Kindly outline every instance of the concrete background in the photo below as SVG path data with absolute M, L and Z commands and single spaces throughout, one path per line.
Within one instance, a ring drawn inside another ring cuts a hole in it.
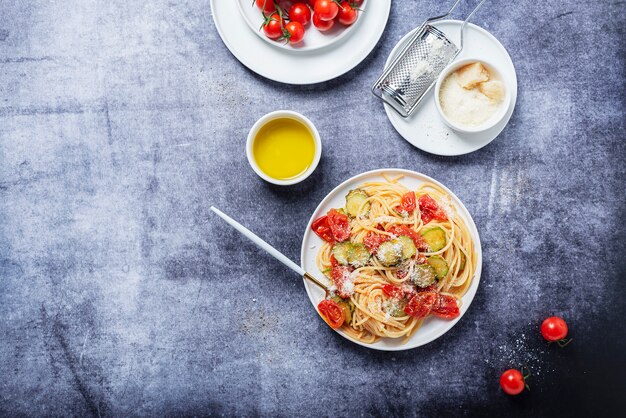
M 490 146 L 462 158 L 441 158 L 414 149 L 397 134 L 368 90 L 397 39 L 443 6 L 435 1 L 394 1 L 387 29 L 375 51 L 352 72 L 331 82 L 309 87 L 287 86 L 265 80 L 240 65 L 219 39 L 207 0 L 129 2 L 124 0 L 0 1 L 0 416 L 78 415 L 406 416 L 498 414 L 535 416 L 573 413 L 601 415 L 613 411 L 625 389 L 624 286 L 626 149 L 624 99 L 626 3 L 622 1 L 490 1 L 474 20 L 493 33 L 510 52 L 519 76 L 519 100 L 509 126 Z M 353 345 L 329 330 L 313 311 L 299 278 L 251 245 L 209 212 L 211 203 L 227 211 L 296 261 L 304 228 L 315 206 L 335 185 L 354 174 L 387 166 L 414 169 L 437 178 L 458 194 L 473 215 L 482 238 L 485 262 L 480 289 L 467 315 L 445 336 L 418 350 L 382 354 Z M 243 146 L 248 129 L 262 113 L 286 107 L 309 115 L 321 133 L 325 146 L 321 164 L 310 180 L 291 188 L 272 187 L 258 179 L 246 162 Z M 568 319 L 574 342 L 564 350 L 546 346 L 537 332 L 542 318 L 555 313 Z M 505 397 L 497 385 L 501 371 L 526 364 L 532 369 L 531 391 L 516 398 Z M 362 158 L 350 159 L 355 148 Z

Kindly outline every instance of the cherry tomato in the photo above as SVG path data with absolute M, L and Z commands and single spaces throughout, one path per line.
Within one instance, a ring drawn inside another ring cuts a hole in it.
M 314 232 L 321 238 L 327 242 L 332 244 L 335 242 L 328 220 L 328 216 L 324 215 L 313 222 L 311 227 Z
M 331 277 L 334 283 L 337 288 L 337 293 L 341 297 L 345 299 L 350 297 L 354 292 L 354 286 L 348 287 L 348 282 L 351 282 L 350 273 L 351 275 L 351 268 L 347 266 L 343 266 L 338 264 L 333 265 L 331 272 Z
M 332 300 L 325 299 L 321 301 L 318 305 L 318 310 L 320 314 L 324 320 L 331 328 L 336 329 L 340 328 L 345 320 L 343 311 L 339 304 Z
M 353 8 L 350 2 L 344 0 L 340 3 L 338 12 L 337 16 L 340 23 L 346 26 L 353 24 L 357 19 L 357 9 Z
M 308 6 L 304 3 L 295 3 L 289 10 L 289 18 L 291 21 L 295 21 L 300 23 L 304 26 L 310 22 L 311 18 L 311 11 Z
M 434 305 L 432 309 L 432 313 L 437 316 L 442 318 L 449 319 L 457 318 L 460 314 L 460 312 L 457 299 L 452 296 L 439 294 L 438 299 Z
M 421 213 L 421 217 L 424 224 L 429 223 L 433 219 L 444 221 L 448 219 L 446 213 L 430 195 L 425 194 L 419 197 L 418 201 Z
M 290 44 L 295 44 L 300 42 L 304 39 L 305 30 L 303 26 L 300 22 L 290 21 L 285 27 L 286 32 L 286 36 Z
M 431 311 L 437 299 L 437 294 L 434 292 L 423 292 L 414 294 L 411 298 L 404 309 L 404 312 L 408 315 L 418 318 L 423 318 L 427 316 Z
M 328 215 L 328 222 L 334 238 L 338 242 L 342 242 L 350 238 L 350 231 L 349 220 L 347 216 L 333 208 L 329 210 Z
M 500 381 L 500 385 L 504 392 L 510 395 L 516 395 L 520 393 L 524 390 L 525 386 L 525 380 L 521 372 L 515 369 L 510 369 L 501 374 Z
M 337 16 L 339 9 L 338 5 L 332 0 L 317 0 L 314 6 L 314 13 L 320 18 L 318 19 L 326 21 L 333 20 Z
M 541 333 L 544 338 L 548 341 L 552 342 L 564 340 L 568 333 L 568 328 L 566 323 L 563 319 L 559 317 L 554 316 L 548 318 L 544 320 L 541 326 Z
M 404 235 L 410 237 L 413 241 L 416 247 L 420 251 L 428 251 L 428 245 L 422 236 L 418 233 L 411 229 L 405 225 L 395 225 L 390 228 L 388 232 L 398 236 Z
M 325 21 L 320 19 L 318 15 L 314 13 L 312 17 L 313 24 L 319 31 L 324 32 L 329 30 L 334 26 L 335 22 L 334 20 Z
M 404 297 L 404 293 L 403 289 L 394 285 L 389 284 L 385 284 L 383 285 L 382 286 L 382 290 L 385 295 L 391 298 L 401 299 Z
M 314 8 L 315 4 L 317 0 L 307 0 L 308 3 L 311 8 Z
M 283 35 L 282 24 L 283 22 L 278 14 L 279 13 L 273 13 L 268 17 L 263 25 L 263 30 L 266 36 L 271 39 L 275 39 L 279 38 Z
M 388 235 L 380 234 L 375 233 L 370 231 L 368 232 L 363 241 L 363 242 L 366 247 L 372 254 L 376 254 L 378 249 L 381 244 L 390 240 L 391 239 Z
M 256 0 L 256 5 L 265 13 L 272 13 L 276 11 L 274 0 Z
M 401 199 L 401 205 L 397 208 L 400 212 L 403 211 L 410 215 L 415 209 L 416 207 L 416 202 L 415 193 L 411 191 L 403 195 Z

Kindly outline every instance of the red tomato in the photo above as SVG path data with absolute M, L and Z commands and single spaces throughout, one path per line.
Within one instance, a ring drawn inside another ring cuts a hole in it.
M 330 227 L 328 220 L 328 216 L 324 215 L 313 222 L 311 227 L 314 232 L 321 238 L 326 241 L 332 244 L 334 243 L 334 239 Z
M 395 225 L 390 228 L 388 232 L 398 236 L 404 235 L 410 237 L 413 241 L 416 247 L 420 251 L 428 251 L 428 245 L 422 236 L 418 233 L 411 229 L 405 225 Z
M 276 13 L 272 13 L 265 21 L 263 25 L 263 30 L 267 37 L 271 39 L 275 39 L 279 38 L 283 36 L 282 23 L 280 16 Z
M 419 197 L 418 201 L 421 213 L 421 217 L 424 224 L 429 223 L 433 219 L 444 221 L 448 219 L 446 213 L 430 195 L 425 194 Z
M 328 223 L 332 232 L 334 239 L 338 242 L 342 242 L 350 238 L 350 229 L 348 216 L 344 214 L 339 212 L 334 208 L 329 210 L 328 215 Z
M 290 21 L 285 27 L 286 33 L 286 37 L 291 44 L 295 44 L 300 42 L 304 39 L 305 30 L 303 26 L 300 22 Z
M 544 320 L 541 326 L 541 333 L 544 338 L 548 341 L 553 342 L 557 341 L 564 340 L 568 333 L 568 328 L 566 323 L 563 319 L 559 317 L 554 316 L 548 318 Z
M 365 237 L 363 242 L 366 247 L 372 254 L 376 254 L 378 248 L 381 244 L 390 240 L 389 235 L 379 234 L 369 231 Z
M 404 296 L 404 292 L 402 288 L 389 284 L 385 284 L 382 286 L 382 290 L 385 295 L 391 298 L 402 299 Z
M 308 24 L 311 19 L 311 11 L 308 6 L 304 3 L 295 3 L 289 10 L 289 18 L 291 21 L 295 21 L 300 23 L 304 26 Z
M 332 268 L 331 273 L 331 277 L 334 283 L 337 288 L 337 294 L 345 299 L 350 297 L 354 292 L 353 286 L 348 289 L 347 282 L 351 282 L 350 278 L 350 274 L 352 270 L 347 266 L 343 266 L 338 264 L 334 264 Z
M 431 311 L 437 299 L 437 294 L 433 292 L 420 292 L 422 293 L 417 293 L 411 297 L 404 310 L 405 313 L 411 316 L 418 318 L 423 318 L 427 316 Z
M 318 310 L 320 314 L 324 320 L 331 328 L 336 329 L 340 328 L 343 324 L 344 320 L 344 314 L 342 309 L 335 301 L 326 299 L 321 301 L 318 305 Z
M 276 10 L 274 2 L 274 0 L 256 0 L 256 5 L 265 13 L 271 13 L 275 11 Z
M 402 196 L 401 201 L 401 205 L 395 208 L 397 212 L 405 212 L 410 215 L 414 211 L 416 207 L 415 192 L 409 192 Z
M 525 380 L 521 372 L 515 369 L 509 369 L 502 374 L 500 378 L 500 385 L 504 392 L 510 395 L 516 395 L 520 393 L 524 390 L 525 386 Z
M 318 19 L 326 21 L 333 20 L 337 16 L 339 9 L 338 5 L 332 0 L 316 0 L 314 7 L 314 13 L 320 18 Z
M 439 317 L 447 319 L 452 319 L 458 317 L 460 314 L 460 312 L 457 299 L 452 296 L 439 294 L 437 302 L 434 305 L 432 311 L 433 314 Z
M 334 26 L 335 22 L 334 20 L 325 21 L 320 19 L 318 15 L 314 13 L 312 17 L 313 24 L 318 30 L 322 32 L 330 30 L 333 26 Z
M 344 0 L 340 3 L 338 12 L 337 16 L 340 23 L 346 26 L 353 24 L 357 19 L 357 9 L 353 8 L 350 2 Z
M 311 8 L 314 8 L 315 4 L 317 0 L 307 0 L 308 3 Z

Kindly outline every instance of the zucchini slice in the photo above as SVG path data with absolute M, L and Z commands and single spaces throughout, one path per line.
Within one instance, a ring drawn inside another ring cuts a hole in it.
M 417 249 L 415 245 L 413 240 L 409 237 L 404 235 L 398 237 L 395 241 L 399 242 L 402 246 L 402 258 L 407 259 L 411 258 L 417 253 Z
M 349 265 L 349 253 L 351 249 L 352 245 L 350 242 L 341 242 L 334 245 L 332 251 L 333 255 L 338 262 L 343 265 Z
M 355 189 L 350 191 L 346 197 L 346 209 L 348 214 L 353 217 L 357 217 L 359 215 L 368 215 L 370 208 L 370 203 L 365 201 L 370 197 L 362 190 L 360 189 Z M 359 214 L 359 208 L 363 205 L 362 209 Z
M 447 241 L 445 232 L 442 228 L 438 227 L 434 227 L 422 232 L 422 236 L 427 243 L 431 252 L 435 252 L 440 250 L 445 247 Z
M 352 321 L 353 314 L 355 307 L 351 300 L 345 300 L 340 297 L 336 295 L 330 299 L 337 303 L 341 308 L 343 312 L 344 316 L 344 324 L 350 325 Z
M 437 280 L 441 280 L 448 274 L 449 268 L 448 264 L 442 257 L 438 256 L 432 256 L 427 259 L 427 264 L 431 266 L 434 269 Z
M 359 243 L 357 244 L 352 244 L 348 252 L 348 260 L 349 264 L 356 268 L 366 266 L 370 258 L 370 254 L 364 244 Z
M 404 309 L 406 305 L 406 301 L 404 300 L 393 299 L 389 299 L 388 303 L 386 307 L 386 311 L 390 316 L 395 317 L 399 317 L 406 316 Z
M 437 278 L 435 269 L 431 265 L 427 264 L 422 264 L 420 265 L 416 265 L 410 278 L 413 283 L 417 286 L 423 288 L 427 287 L 431 285 L 435 282 Z
M 377 259 L 385 266 L 391 266 L 395 265 L 401 261 L 402 257 L 402 245 L 396 240 L 392 240 L 381 244 L 378 249 L 376 255 Z

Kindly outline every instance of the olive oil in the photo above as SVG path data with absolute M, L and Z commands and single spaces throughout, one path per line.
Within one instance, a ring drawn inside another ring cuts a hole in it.
M 287 180 L 295 178 L 305 173 L 312 164 L 315 156 L 315 141 L 312 133 L 306 125 L 297 120 L 289 118 L 279 118 L 268 122 L 259 130 L 254 139 L 252 152 L 255 160 L 260 169 L 270 177 L 279 180 Z

